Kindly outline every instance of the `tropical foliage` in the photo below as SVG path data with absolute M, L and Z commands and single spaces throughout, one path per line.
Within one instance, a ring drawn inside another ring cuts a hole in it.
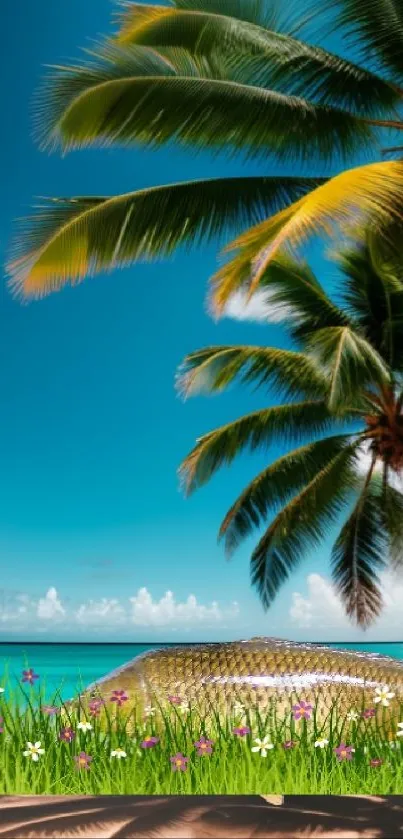
M 348 616 L 366 628 L 382 610 L 382 597 L 379 574 L 388 567 L 403 567 L 403 415 L 403 284 L 390 252 L 379 261 L 379 252 L 372 253 L 370 241 L 340 253 L 339 266 L 344 276 L 343 289 L 338 302 L 332 300 L 308 267 L 284 257 L 271 263 L 263 278 L 268 305 L 281 307 L 295 350 L 248 346 L 215 346 L 194 352 L 185 359 L 177 384 L 184 395 L 221 392 L 235 381 L 271 388 L 287 401 L 241 417 L 202 436 L 181 466 L 181 475 L 188 494 L 207 482 L 221 466 L 230 464 L 244 449 L 269 449 L 273 442 L 296 447 L 267 466 L 250 482 L 228 511 L 218 532 L 228 556 L 256 529 L 265 527 L 251 558 L 251 578 L 266 609 L 273 601 L 279 589 L 302 559 L 328 536 L 330 528 L 344 521 L 331 553 L 331 574 Z
M 174 0 L 169 6 L 129 2 L 121 4 L 115 37 L 94 45 L 83 64 L 53 68 L 36 100 L 36 132 L 42 147 L 67 151 L 88 146 L 143 145 L 158 147 L 174 142 L 194 150 L 208 149 L 257 158 L 263 163 L 261 177 L 221 178 L 140 190 L 113 197 L 67 197 L 45 201 L 22 225 L 15 242 L 8 273 L 14 290 L 26 297 L 39 296 L 91 274 L 144 259 L 170 255 L 178 245 L 191 245 L 230 234 L 238 237 L 228 246 L 232 256 L 212 280 L 212 307 L 219 315 L 231 295 L 242 286 L 253 290 L 263 279 L 269 264 L 288 247 L 300 245 L 312 234 L 328 234 L 347 227 L 355 236 L 363 222 L 384 233 L 402 217 L 403 161 L 387 159 L 380 162 L 379 145 L 384 131 L 402 131 L 401 106 L 403 99 L 403 0 L 333 0 L 326 4 L 313 0 L 304 5 L 305 20 L 299 23 L 276 12 L 275 0 Z M 333 177 L 271 176 L 266 168 L 269 159 L 300 164 L 311 161 L 327 163 L 340 172 Z M 317 45 L 313 28 L 324 31 L 326 22 L 336 28 L 338 40 L 352 55 L 342 58 Z M 341 165 L 358 155 L 364 165 L 342 172 Z

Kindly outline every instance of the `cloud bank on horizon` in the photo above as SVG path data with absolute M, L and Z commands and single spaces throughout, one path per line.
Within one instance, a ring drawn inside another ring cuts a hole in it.
M 3 595 L 3 601 L 0 605 L 0 626 L 10 639 L 23 633 L 43 639 L 48 632 L 52 640 L 55 633 L 67 640 L 81 640 L 82 636 L 103 641 L 124 639 L 134 641 L 148 631 L 151 641 L 156 631 L 159 641 L 170 640 L 172 635 L 179 640 L 190 640 L 189 633 L 197 640 L 215 640 L 245 638 L 259 634 L 287 638 L 293 640 L 370 642 L 385 641 L 403 641 L 401 606 L 403 599 L 403 577 L 386 571 L 381 577 L 385 606 L 383 613 L 373 626 L 366 633 L 348 622 L 343 607 L 329 579 L 317 573 L 309 574 L 306 579 L 306 593 L 293 592 L 281 624 L 262 612 L 252 625 L 249 615 L 244 614 L 236 601 L 226 605 L 214 601 L 207 605 L 200 603 L 192 593 L 182 602 L 176 600 L 173 592 L 169 591 L 156 601 L 146 587 L 140 588 L 136 594 L 125 601 L 107 597 L 74 605 L 67 604 L 52 585 L 42 597 L 35 599 L 26 594 Z M 103 630 L 106 637 L 100 637 Z

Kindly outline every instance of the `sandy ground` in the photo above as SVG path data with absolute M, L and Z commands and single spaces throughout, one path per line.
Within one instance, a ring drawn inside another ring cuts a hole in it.
M 39 839 L 83 839 L 142 839 L 148 837 L 176 839 L 261 839 L 313 837 L 317 839 L 387 839 L 403 838 L 403 795 L 383 797 L 335 796 L 286 796 L 283 806 L 273 806 L 256 796 L 185 796 L 181 797 L 133 796 L 50 796 L 0 797 L 0 838 L 11 837 Z

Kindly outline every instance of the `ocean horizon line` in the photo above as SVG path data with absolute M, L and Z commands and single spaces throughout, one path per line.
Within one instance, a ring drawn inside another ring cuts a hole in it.
M 177 641 L 173 642 L 165 641 L 116 641 L 112 642 L 104 641 L 36 641 L 29 640 L 10 641 L 0 641 L 0 646 L 20 645 L 45 646 L 133 646 L 155 646 L 161 644 L 165 646 L 190 646 L 198 644 L 231 643 L 234 639 L 229 640 L 217 641 L 206 641 L 202 640 L 192 641 Z M 399 641 L 396 640 L 392 641 L 385 640 L 379 641 L 373 640 L 369 641 L 327 640 L 318 640 L 312 641 L 308 639 L 293 640 L 289 643 L 331 644 L 356 644 L 360 645 L 364 644 L 373 645 L 399 645 L 403 644 L 403 638 Z M 277 636 L 266 636 L 269 638 Z M 287 641 L 288 639 L 278 639 Z

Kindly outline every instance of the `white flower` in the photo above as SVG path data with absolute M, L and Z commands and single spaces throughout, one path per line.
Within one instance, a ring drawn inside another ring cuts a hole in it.
M 145 717 L 150 717 L 155 716 L 155 708 L 152 706 L 146 706 L 144 710 L 144 713 Z
M 388 701 L 395 696 L 395 693 L 389 691 L 389 686 L 386 685 L 381 688 L 379 687 L 375 689 L 375 693 L 374 702 L 377 703 L 381 703 L 385 707 L 389 706 L 390 702 Z
M 256 753 L 260 751 L 261 757 L 265 758 L 267 755 L 267 751 L 273 749 L 274 745 L 270 741 L 268 736 L 265 736 L 262 741 L 260 738 L 255 738 L 254 742 L 257 744 L 253 748 L 252 746 L 251 751 Z
M 401 722 L 397 724 L 397 727 L 401 730 L 397 731 L 397 736 L 399 737 L 403 736 L 403 722 Z
M 359 717 L 358 711 L 352 710 L 347 714 L 347 720 L 352 721 L 354 721 L 358 719 Z
M 30 756 L 36 763 L 39 759 L 39 755 L 45 754 L 45 750 L 41 747 L 41 743 L 42 742 L 38 741 L 33 744 L 31 742 L 27 742 L 27 750 L 23 752 L 23 756 Z
M 177 707 L 177 708 L 180 713 L 184 714 L 188 713 L 190 709 L 189 707 L 189 703 L 185 700 L 183 700 Z
M 82 722 L 78 722 L 77 727 L 79 729 L 85 732 L 88 731 L 92 730 L 92 724 L 86 721 Z
M 0 687 L 0 694 L 3 693 L 4 693 L 5 689 L 6 688 Z
M 127 757 L 127 753 L 121 748 L 119 747 L 114 750 L 112 750 L 110 754 L 111 758 L 115 758 L 119 759 Z
M 323 737 L 320 737 L 314 744 L 315 748 L 319 748 L 323 749 L 329 742 L 330 741 Z

